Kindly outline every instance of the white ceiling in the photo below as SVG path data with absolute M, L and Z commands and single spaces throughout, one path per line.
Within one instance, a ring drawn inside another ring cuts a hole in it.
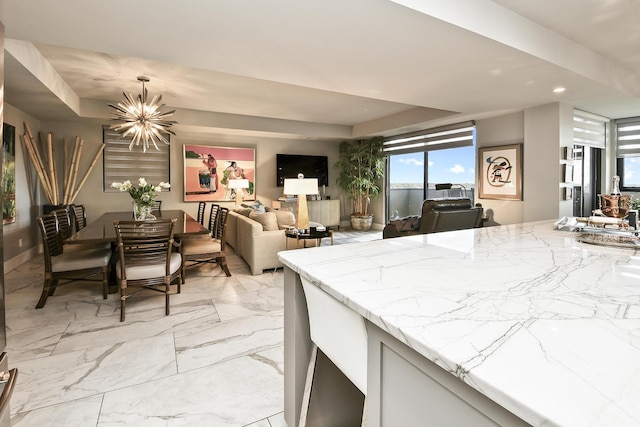
M 309 140 L 341 139 L 378 134 L 395 134 L 468 119 L 477 119 L 546 103 L 562 102 L 611 118 L 640 116 L 640 1 L 636 0 L 343 0 L 233 0 L 112 0 L 105 2 L 78 0 L 0 0 L 0 20 L 5 24 L 5 100 L 41 120 L 67 120 L 81 117 L 107 123 L 111 109 L 106 104 L 122 100 L 122 91 L 137 94 L 141 88 L 135 77 L 143 74 L 151 79 L 147 86 L 151 95 L 161 93 L 168 109 L 176 108 L 177 137 L 202 134 L 235 139 L 295 138 Z M 558 85 L 568 88 L 562 95 L 551 92 Z

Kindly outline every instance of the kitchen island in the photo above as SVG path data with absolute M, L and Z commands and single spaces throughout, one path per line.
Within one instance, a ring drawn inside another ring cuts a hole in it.
M 402 425 L 428 425 L 424 417 L 437 410 L 456 419 L 460 401 L 490 421 L 485 425 L 582 426 L 640 426 L 640 258 L 634 250 L 596 246 L 575 241 L 573 233 L 557 231 L 549 221 L 397 238 L 364 243 L 282 252 L 278 255 L 285 266 L 285 417 L 289 426 L 297 425 L 311 345 L 301 279 L 308 281 L 363 318 L 367 326 L 369 359 L 366 413 L 369 426 L 394 426 L 389 423 L 403 417 Z

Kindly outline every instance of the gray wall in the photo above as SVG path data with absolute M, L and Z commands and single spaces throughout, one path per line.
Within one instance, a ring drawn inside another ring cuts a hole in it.
M 16 191 L 16 222 L 4 225 L 3 230 L 3 236 L 4 246 L 3 251 L 5 266 L 5 271 L 9 271 L 27 260 L 36 253 L 36 247 L 40 242 L 40 235 L 32 220 L 38 215 L 37 208 L 41 203 L 36 174 L 27 174 L 26 160 L 21 137 L 24 133 L 24 122 L 28 123 L 33 132 L 38 132 L 40 125 L 39 121 L 17 109 L 5 102 L 4 107 L 4 122 L 15 126 L 16 141 L 15 145 L 16 153 L 16 175 L 15 179 Z
M 285 153 L 329 156 L 329 184 L 325 194 L 339 200 L 341 193 L 335 183 L 336 173 L 332 166 L 337 161 L 339 142 L 328 142 L 269 139 L 256 145 L 231 136 L 220 137 L 205 135 L 190 137 L 179 135 L 172 140 L 171 163 L 171 191 L 160 193 L 159 198 L 168 209 L 183 209 L 195 217 L 197 212 L 197 202 L 183 202 L 183 144 L 189 144 L 256 147 L 256 166 L 257 198 L 268 206 L 282 194 L 282 187 L 276 187 L 276 153 Z M 22 143 L 16 143 L 16 181 L 17 223 L 5 227 L 5 242 L 22 240 L 22 246 L 5 244 L 4 251 L 7 272 L 34 256 L 39 251 L 40 235 L 34 225 L 36 216 L 40 214 L 42 205 L 47 202 L 41 191 L 40 184 L 22 150 Z M 84 139 L 84 148 L 78 171 L 80 179 L 89 166 L 102 141 L 102 121 L 84 120 L 75 122 L 39 121 L 5 102 L 5 121 L 16 127 L 16 138 L 21 137 L 24 132 L 23 122 L 27 120 L 33 133 L 52 133 L 56 143 L 66 138 L 68 143 L 78 136 Z M 130 210 L 131 198 L 125 193 L 103 193 L 103 166 L 101 158 L 95 166 L 74 202 L 85 205 L 89 223 L 105 211 Z M 351 205 L 342 201 L 341 205 L 342 215 L 348 217 Z M 232 206 L 234 202 L 223 202 L 220 204 Z
M 488 225 L 521 223 L 519 222 L 553 219 L 572 214 L 571 201 L 562 201 L 560 193 L 560 146 L 572 146 L 572 129 L 573 107 L 565 104 L 555 103 L 530 108 L 524 111 L 476 121 L 477 148 L 523 143 L 523 201 L 494 200 L 477 198 L 477 202 L 482 203 L 489 216 Z M 480 185 L 476 181 L 476 189 Z
M 495 146 L 522 143 L 524 147 L 523 201 L 476 199 L 490 216 L 488 225 L 517 223 L 530 220 L 553 219 L 570 213 L 570 202 L 560 200 L 559 166 L 560 146 L 570 145 L 572 106 L 554 103 L 496 117 L 477 120 L 477 147 Z M 257 198 L 268 206 L 281 195 L 283 190 L 275 185 L 276 153 L 327 155 L 329 160 L 329 184 L 326 194 L 341 201 L 342 225 L 348 224 L 352 206 L 335 184 L 336 173 L 332 166 L 337 160 L 339 142 L 326 142 L 271 139 L 257 144 L 244 142 L 240 137 L 202 135 L 194 136 L 178 135 L 172 142 L 171 173 L 172 191 L 159 195 L 164 207 L 184 210 L 196 216 L 197 203 L 183 203 L 182 145 L 190 143 L 205 145 L 244 146 L 256 146 L 257 166 Z M 44 200 L 41 195 L 39 183 L 33 172 L 28 173 L 21 167 L 25 162 L 21 143 L 16 143 L 17 223 L 5 226 L 5 240 L 14 244 L 4 246 L 5 268 L 8 271 L 31 257 L 41 241 L 39 235 L 32 221 L 39 213 Z M 79 169 L 81 174 L 86 170 L 102 140 L 102 122 L 87 120 L 75 122 L 42 122 L 5 103 L 5 121 L 15 126 L 17 137 L 23 135 L 23 122 L 27 120 L 33 132 L 53 132 L 56 142 L 65 137 L 70 141 L 79 136 L 85 139 L 85 151 Z M 129 210 L 130 200 L 126 194 L 102 192 L 102 162 L 99 160 L 75 202 L 86 205 L 89 221 L 106 211 Z M 371 210 L 374 216 L 374 228 L 381 229 L 385 223 L 385 198 L 381 196 L 372 201 Z

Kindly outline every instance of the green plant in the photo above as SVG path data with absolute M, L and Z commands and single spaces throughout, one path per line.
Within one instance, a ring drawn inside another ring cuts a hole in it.
M 339 172 L 336 182 L 341 189 L 347 193 L 349 199 L 353 201 L 353 215 L 368 215 L 370 201 L 381 193 L 381 188 L 378 182 L 384 175 L 384 168 L 383 137 L 375 137 L 370 139 L 361 139 L 341 142 L 339 149 L 339 160 L 333 165 Z

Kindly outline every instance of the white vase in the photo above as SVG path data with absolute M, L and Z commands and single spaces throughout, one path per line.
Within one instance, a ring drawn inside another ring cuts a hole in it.
M 350 218 L 351 226 L 353 230 L 362 231 L 367 231 L 371 229 L 372 225 L 373 215 L 367 214 L 368 215 L 351 214 Z
M 134 220 L 139 221 L 151 220 L 155 220 L 156 218 L 152 213 L 152 208 L 151 206 L 139 204 L 135 201 L 133 201 L 133 210 Z

